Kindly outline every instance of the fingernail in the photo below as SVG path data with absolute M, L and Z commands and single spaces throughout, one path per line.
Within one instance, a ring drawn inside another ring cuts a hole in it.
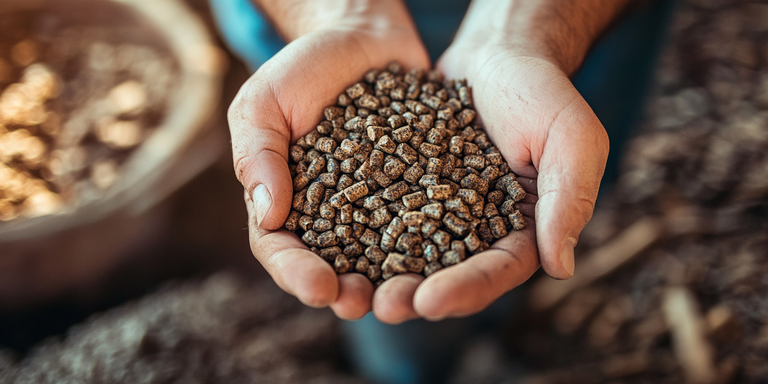
M 272 202 L 271 196 L 264 184 L 259 184 L 254 190 L 252 194 L 252 198 L 254 205 L 257 224 L 261 223 L 264 217 L 269 210 Z
M 573 237 L 568 237 L 564 243 L 563 247 L 560 252 L 560 260 L 563 267 L 567 273 L 572 277 L 574 273 L 575 264 L 574 257 L 574 249 L 577 243 L 577 239 Z

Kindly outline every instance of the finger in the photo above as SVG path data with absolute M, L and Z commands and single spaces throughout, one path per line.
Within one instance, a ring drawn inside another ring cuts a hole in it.
M 253 203 L 255 225 L 266 230 L 276 230 L 282 226 L 289 213 L 293 188 L 287 163 L 290 132 L 275 101 L 264 89 L 262 85 L 253 85 L 258 79 L 252 78 L 249 85 L 244 86 L 229 109 L 228 118 L 232 137 L 233 153 L 236 174 Z
M 325 307 L 336 301 L 339 290 L 339 283 L 335 272 L 328 263 L 315 254 L 308 250 L 296 235 L 285 230 L 273 231 L 266 230 L 257 226 L 255 216 L 255 206 L 246 194 L 246 201 L 249 217 L 249 234 L 252 252 L 280 288 L 290 294 L 295 296 L 304 304 L 313 307 Z
M 350 320 L 356 320 L 361 318 L 370 311 L 372 306 L 373 286 L 366 276 L 358 273 L 349 273 L 338 276 L 339 284 L 339 293 L 337 299 L 330 307 L 339 318 Z
M 382 284 L 375 292 L 373 298 L 373 312 L 376 318 L 385 323 L 390 324 L 398 324 L 409 320 L 418 318 L 419 316 L 414 309 L 413 301 L 414 295 L 420 283 L 425 280 L 423 276 L 409 273 L 392 277 Z
M 553 121 L 544 145 L 539 165 L 538 187 L 539 197 L 536 207 L 537 236 L 542 267 L 552 278 L 563 279 L 570 278 L 574 272 L 574 250 L 579 234 L 592 216 L 601 178 L 606 165 L 608 150 L 608 139 L 605 130 L 584 99 L 573 89 L 575 95 L 571 102 L 566 105 Z
M 458 264 L 437 272 L 425 280 L 415 292 L 414 305 L 417 314 L 429 320 L 438 320 L 449 317 L 463 317 L 479 312 L 487 307 L 502 295 L 526 281 L 539 267 L 536 250 L 535 235 L 535 227 L 532 223 L 523 230 L 512 232 L 495 243 L 492 248 L 477 254 Z

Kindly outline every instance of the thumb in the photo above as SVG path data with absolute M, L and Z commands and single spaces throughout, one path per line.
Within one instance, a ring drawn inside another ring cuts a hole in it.
M 283 225 L 290 211 L 292 191 L 292 183 L 287 162 L 290 131 L 274 98 L 260 91 L 263 87 L 253 86 L 243 88 L 231 105 L 228 114 L 228 118 L 231 131 L 235 169 L 238 180 L 242 183 L 253 202 L 254 215 L 259 228 L 267 230 L 277 230 Z
M 574 272 L 574 249 L 580 233 L 592 215 L 608 153 L 608 137 L 603 127 L 586 102 L 571 86 L 568 93 L 573 97 L 556 116 L 547 134 L 539 163 L 538 188 L 539 197 L 536 207 L 537 240 L 542 268 L 553 278 L 562 279 L 570 278 Z

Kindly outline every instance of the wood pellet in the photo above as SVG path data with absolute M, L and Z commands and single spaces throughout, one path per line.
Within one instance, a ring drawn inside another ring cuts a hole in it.
M 526 194 L 499 152 L 479 125 L 473 123 L 476 117 L 471 98 L 471 90 L 464 81 L 444 80 L 439 72 L 416 69 L 404 73 L 400 64 L 392 63 L 383 70 L 372 70 L 338 96 L 337 104 L 323 109 L 323 122 L 289 149 L 290 168 L 295 193 L 291 212 L 285 224 L 287 230 L 295 232 L 310 249 L 331 264 L 338 273 L 359 273 L 365 275 L 377 286 L 387 279 L 402 273 L 416 273 L 428 276 L 442 269 L 456 264 L 489 247 L 491 243 L 513 231 L 525 229 L 527 223 L 516 205 Z

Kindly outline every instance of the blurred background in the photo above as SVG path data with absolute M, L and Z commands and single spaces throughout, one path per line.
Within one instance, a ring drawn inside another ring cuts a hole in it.
M 225 111 L 249 71 L 221 44 L 206 0 L 77 0 L 4 0 L 0 5 L 0 383 L 96 382 L 187 383 L 355 383 L 367 381 L 352 367 L 341 323 L 329 310 L 308 309 L 277 288 L 253 258 L 249 249 L 242 189 L 233 174 Z M 722 0 L 679 0 L 675 8 L 636 132 L 619 155 L 616 182 L 603 197 L 577 248 L 577 275 L 569 281 L 555 281 L 537 273 L 520 291 L 524 297 L 519 316 L 496 333 L 468 339 L 443 366 L 451 383 L 768 383 L 768 80 L 768 1 Z M 640 75 L 621 73 L 628 85 Z

